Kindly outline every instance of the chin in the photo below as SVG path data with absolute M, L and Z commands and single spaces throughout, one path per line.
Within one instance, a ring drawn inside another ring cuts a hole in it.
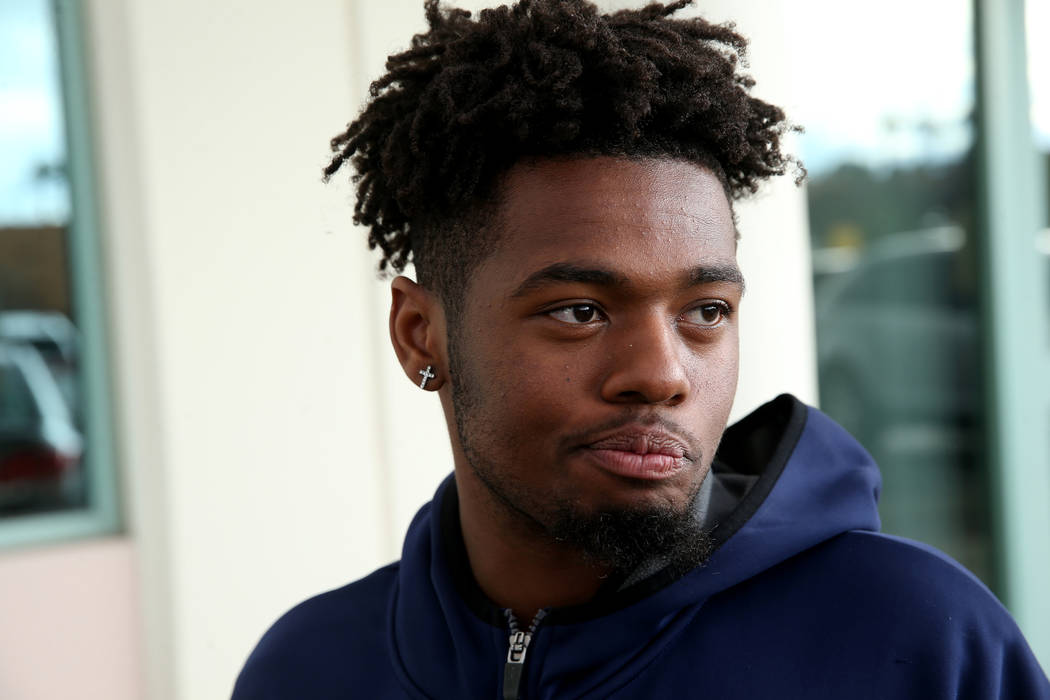
M 624 572 L 630 572 L 653 560 L 662 560 L 662 564 L 685 570 L 703 564 L 710 552 L 710 538 L 694 514 L 691 499 L 679 507 L 665 502 L 652 503 L 636 502 L 608 506 L 599 510 L 582 510 L 576 505 L 561 505 L 552 512 L 547 532 L 558 542 L 579 549 L 583 555 L 600 565 Z

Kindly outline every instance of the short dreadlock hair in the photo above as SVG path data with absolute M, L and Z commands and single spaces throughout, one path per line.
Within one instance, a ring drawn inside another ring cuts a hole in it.
M 790 128 L 781 109 L 749 95 L 754 79 L 737 71 L 746 58 L 746 41 L 731 24 L 712 24 L 700 18 L 672 18 L 692 0 L 686 0 L 603 14 L 588 0 L 521 0 L 515 5 L 482 10 L 475 21 L 467 10 L 441 8 L 437 0 L 424 1 L 429 30 L 413 37 L 410 49 L 387 58 L 386 73 L 370 85 L 370 99 L 357 119 L 331 141 L 333 156 L 323 175 L 326 181 L 350 160 L 357 194 L 354 221 L 369 228 L 369 247 L 382 249 L 379 269 L 399 271 L 413 261 L 420 284 L 438 293 L 447 311 L 459 310 L 469 274 L 499 230 L 493 219 L 501 175 L 522 159 L 604 155 L 631 158 L 664 158 L 688 161 L 709 169 L 720 179 L 731 201 L 757 190 L 759 182 L 794 165 L 802 177 L 801 163 L 781 152 L 781 138 Z

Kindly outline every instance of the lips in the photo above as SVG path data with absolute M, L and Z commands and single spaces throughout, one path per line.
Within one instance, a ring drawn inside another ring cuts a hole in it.
M 686 453 L 686 448 L 681 442 L 666 432 L 660 431 L 623 431 L 596 441 L 589 445 L 590 449 L 603 450 L 613 450 L 633 453 L 640 455 L 653 454 L 670 456 L 676 458 L 684 457 Z
M 687 448 L 683 442 L 671 434 L 658 429 L 646 428 L 627 428 L 605 436 L 586 445 L 588 453 L 598 466 L 616 475 L 635 479 L 658 480 L 672 477 L 680 471 L 689 461 Z

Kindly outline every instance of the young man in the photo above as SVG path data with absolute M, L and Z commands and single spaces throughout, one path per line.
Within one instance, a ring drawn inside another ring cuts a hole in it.
M 583 0 L 524 0 L 514 7 L 470 14 L 426 4 L 430 30 L 390 60 L 364 112 L 334 141 L 330 177 L 350 161 L 357 174 L 356 221 L 370 228 L 369 242 L 397 272 L 413 261 L 419 281 L 396 277 L 389 325 L 393 346 L 409 380 L 440 396 L 454 450 L 454 472 L 410 526 L 401 561 L 292 609 L 264 636 L 240 675 L 234 698 L 660 698 L 665 697 L 1050 698 L 1050 686 L 1009 615 L 974 577 L 929 548 L 877 533 L 878 472 L 862 449 L 827 417 L 784 395 L 726 430 L 737 379 L 737 313 L 744 285 L 737 263 L 733 200 L 795 164 L 781 152 L 784 113 L 750 95 L 751 81 L 736 70 L 746 42 L 730 28 L 672 16 L 688 2 L 604 15 Z

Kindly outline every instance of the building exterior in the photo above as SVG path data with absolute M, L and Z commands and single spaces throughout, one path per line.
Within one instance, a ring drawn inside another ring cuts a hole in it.
M 320 184 L 328 139 L 354 116 L 383 60 L 424 24 L 419 0 L 212 1 L 57 0 L 56 33 L 62 65 L 70 189 L 68 264 L 72 315 L 81 332 L 87 508 L 0 518 L 0 697 L 182 700 L 225 696 L 252 645 L 278 614 L 305 597 L 352 580 L 395 558 L 409 520 L 452 466 L 437 400 L 405 383 L 386 341 L 387 286 L 375 280 L 374 260 L 350 221 L 350 189 L 345 183 Z M 1050 413 L 1049 294 L 981 331 L 1002 340 L 984 344 L 985 465 L 995 485 L 989 503 L 990 581 L 1015 612 L 1044 665 L 1050 664 L 1050 603 L 1037 593 L 1050 585 L 1050 519 L 1050 447 L 1031 435 Z M 734 413 L 739 416 L 780 392 L 791 392 L 810 403 L 820 401 L 813 275 L 830 256 L 812 255 L 807 190 L 784 179 L 740 207 L 741 265 L 749 285 L 743 313 L 741 381 Z M 1019 191 L 996 158 L 1000 152 L 1027 153 L 1005 114 L 986 113 L 982 124 L 982 197 L 991 203 L 981 240 L 992 240 L 980 268 L 986 295 L 1001 296 L 1046 287 L 1018 232 L 1045 226 L 1045 188 Z M 801 30 L 787 0 L 759 3 L 701 0 L 700 11 L 714 19 L 733 19 L 752 40 L 751 69 L 763 98 L 799 110 L 808 74 L 795 49 Z M 1017 60 L 987 53 L 1023 29 L 1022 2 L 978 2 L 978 73 L 1016 76 Z M 1024 328 L 1045 341 L 1019 350 Z M 1027 96 L 1023 75 L 1012 88 Z M 1018 98 L 996 92 L 991 103 Z

